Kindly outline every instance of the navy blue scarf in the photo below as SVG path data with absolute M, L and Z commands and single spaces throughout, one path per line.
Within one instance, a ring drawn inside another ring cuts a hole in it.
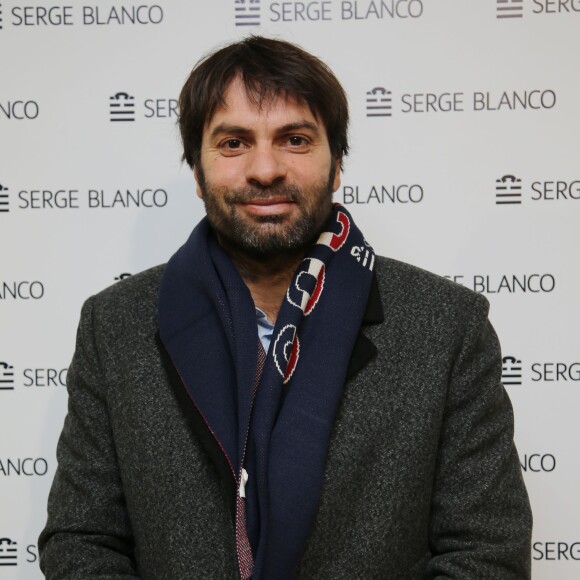
M 331 432 L 346 376 L 351 353 L 361 324 L 371 285 L 374 254 L 346 210 L 336 204 L 323 232 L 298 267 L 281 306 L 258 388 L 254 390 L 259 347 L 254 303 L 247 287 L 227 254 L 218 243 L 206 218 L 200 222 L 187 241 L 169 261 L 162 281 L 159 303 L 160 336 L 194 403 L 224 453 L 239 489 L 242 466 L 248 471 L 247 499 L 247 528 L 254 558 L 253 579 L 290 579 L 295 571 L 314 523 L 322 486 L 325 461 Z

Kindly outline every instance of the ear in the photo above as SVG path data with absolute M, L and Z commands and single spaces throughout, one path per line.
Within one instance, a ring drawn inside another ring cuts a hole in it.
M 201 189 L 199 184 L 200 182 L 197 166 L 194 166 L 193 170 L 194 176 L 196 183 L 196 190 L 197 196 L 201 199 L 203 199 L 203 193 Z
M 340 186 L 341 182 L 341 161 L 342 160 L 338 159 L 332 162 L 335 163 L 335 170 L 333 184 L 332 183 L 333 192 L 336 192 Z

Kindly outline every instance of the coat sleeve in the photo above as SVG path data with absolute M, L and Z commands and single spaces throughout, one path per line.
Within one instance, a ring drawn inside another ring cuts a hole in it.
M 83 308 L 77 336 L 76 350 L 67 376 L 68 412 L 57 448 L 58 466 L 49 496 L 47 525 L 39 537 L 40 566 L 48 580 L 118 580 L 138 577 L 134 560 L 132 536 L 108 413 L 106 397 L 107 385 L 100 365 L 99 354 L 93 338 L 93 304 L 90 298 Z
M 450 378 L 440 440 L 430 522 L 430 542 L 433 555 L 429 563 L 429 578 L 465 580 L 483 578 L 509 580 L 530 579 L 530 565 L 532 516 L 513 439 L 513 414 L 510 401 L 501 383 L 501 354 L 497 337 L 487 318 L 488 302 L 478 295 L 475 312 L 468 324 L 462 345 L 455 359 Z

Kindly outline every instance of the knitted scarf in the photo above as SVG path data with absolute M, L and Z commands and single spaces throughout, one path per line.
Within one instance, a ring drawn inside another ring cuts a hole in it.
M 298 267 L 281 306 L 266 359 L 260 358 L 255 309 L 250 292 L 230 259 L 216 239 L 206 217 L 168 263 L 162 281 L 159 300 L 160 336 L 193 402 L 226 457 L 237 485 L 236 538 L 241 578 L 289 580 L 296 569 L 314 523 L 323 481 L 323 475 L 330 435 L 343 388 L 351 354 L 359 330 L 371 286 L 374 254 L 344 207 L 335 204 L 324 230 Z

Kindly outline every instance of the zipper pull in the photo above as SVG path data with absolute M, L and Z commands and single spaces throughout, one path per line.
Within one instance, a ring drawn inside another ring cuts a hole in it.
M 249 477 L 247 471 L 243 468 L 242 467 L 241 473 L 239 491 L 239 495 L 241 498 L 245 498 L 245 488 Z

